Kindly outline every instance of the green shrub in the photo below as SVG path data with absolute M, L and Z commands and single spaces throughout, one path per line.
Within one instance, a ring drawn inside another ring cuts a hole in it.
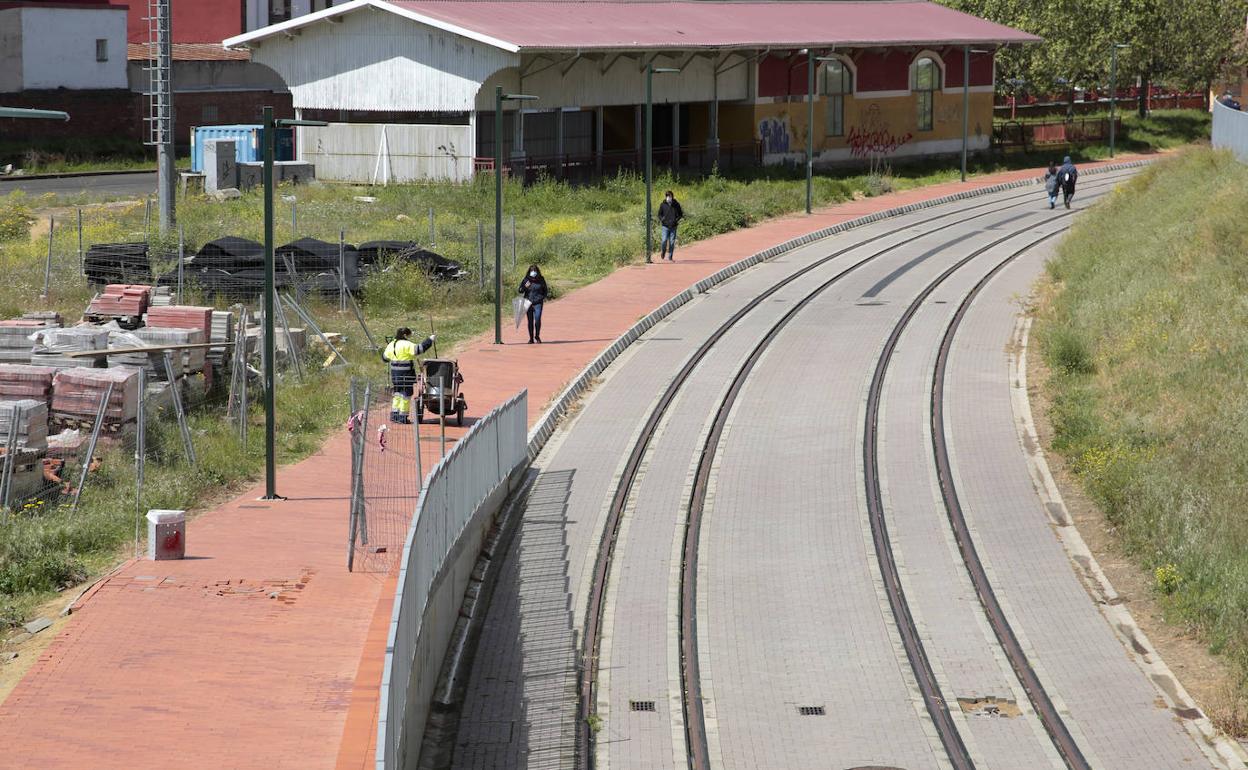
M 0 199 L 0 241 L 28 240 L 34 219 L 33 214 L 22 192 L 18 191 L 10 194 Z
M 1045 351 L 1049 366 L 1065 374 L 1091 374 L 1095 368 L 1087 343 L 1077 332 L 1068 327 L 1060 327 L 1052 330 L 1045 340 Z

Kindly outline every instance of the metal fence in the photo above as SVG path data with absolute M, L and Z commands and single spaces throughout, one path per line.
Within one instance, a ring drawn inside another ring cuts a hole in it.
M 1216 101 L 1213 106 L 1212 123 L 1212 144 L 1214 148 L 1231 150 L 1243 162 L 1248 162 L 1248 114 L 1228 107 Z
M 403 767 L 405 754 L 418 750 L 445 647 L 456 622 L 467 579 L 478 554 L 479 543 L 468 541 L 473 533 L 484 536 L 482 516 L 489 501 L 501 502 L 516 471 L 527 463 L 527 391 L 522 391 L 476 422 L 433 469 L 419 494 L 403 548 L 381 688 L 377 754 L 378 769 Z M 384 446 L 378 443 L 367 409 L 353 416 L 356 445 L 363 444 L 357 471 L 362 500 L 354 497 L 349 515 L 354 523 L 364 515 L 369 539 L 389 537 L 376 520 L 391 515 L 380 511 L 401 511 L 416 491 L 418 477 L 412 458 L 399 454 L 399 444 L 414 445 L 414 426 L 390 426 Z M 368 482 L 392 475 L 408 479 L 370 487 Z

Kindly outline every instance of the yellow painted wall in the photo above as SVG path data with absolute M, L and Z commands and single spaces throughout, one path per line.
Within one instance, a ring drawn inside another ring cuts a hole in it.
M 962 93 L 935 92 L 932 130 L 918 131 L 917 99 L 915 95 L 887 98 L 858 98 L 846 95 L 844 109 L 844 136 L 829 137 L 824 135 L 826 119 L 827 98 L 816 98 L 814 119 L 816 152 L 850 147 L 852 138 L 856 147 L 895 148 L 908 144 L 937 140 L 961 139 Z M 763 153 L 805 152 L 808 110 L 806 102 L 756 104 L 753 109 L 754 137 L 764 142 Z M 986 135 L 991 133 L 993 97 L 992 93 L 971 93 L 969 131 L 972 137 Z

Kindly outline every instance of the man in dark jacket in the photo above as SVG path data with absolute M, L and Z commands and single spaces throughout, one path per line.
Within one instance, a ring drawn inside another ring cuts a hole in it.
M 669 189 L 665 194 L 665 198 L 658 210 L 658 217 L 661 227 L 661 259 L 666 258 L 670 261 L 674 261 L 674 253 L 677 237 L 677 229 L 680 221 L 683 217 L 683 210 L 679 202 L 675 200 L 673 192 Z
M 1070 156 L 1066 156 L 1061 167 L 1058 171 L 1058 177 L 1063 193 L 1064 207 L 1070 210 L 1070 203 L 1074 195 L 1078 172 L 1074 165 Z

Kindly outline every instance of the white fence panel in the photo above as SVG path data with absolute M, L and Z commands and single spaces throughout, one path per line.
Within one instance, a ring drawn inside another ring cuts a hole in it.
M 1235 110 L 1215 101 L 1213 106 L 1212 125 L 1212 144 L 1214 148 L 1232 150 L 1241 162 L 1248 162 L 1248 113 Z
M 438 641 L 451 633 L 463 591 L 450 589 L 447 572 L 466 562 L 469 572 L 478 555 L 476 549 L 455 551 L 483 505 L 527 462 L 527 390 L 517 394 L 476 423 L 431 472 L 418 504 L 403 552 L 388 641 L 381 690 L 376 766 L 379 770 L 390 770 L 414 763 L 419 750 L 430 699 L 445 649 Z M 439 613 L 442 604 L 455 609 Z
M 315 164 L 317 178 L 322 180 L 372 184 L 384 184 L 419 181 L 468 181 L 472 178 L 475 149 L 475 131 L 471 125 L 366 124 L 333 123 L 325 127 L 300 127 L 298 139 L 299 159 Z

